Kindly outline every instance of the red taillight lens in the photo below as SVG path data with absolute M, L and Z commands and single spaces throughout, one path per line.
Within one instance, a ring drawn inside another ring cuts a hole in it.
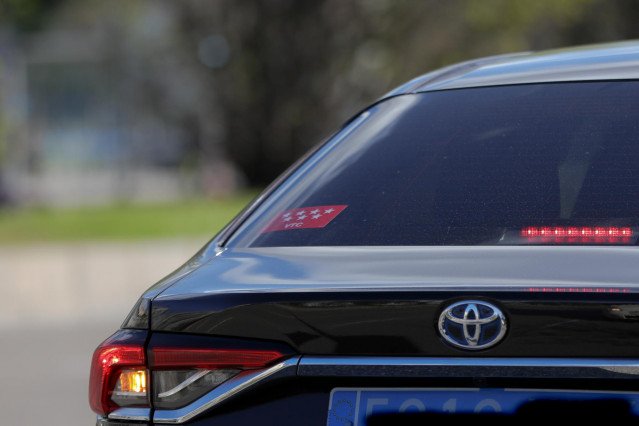
M 143 346 L 131 345 L 120 345 L 107 343 L 100 346 L 95 350 L 92 361 L 89 386 L 89 395 L 90 405 L 93 411 L 104 416 L 119 406 L 111 399 L 111 397 L 118 381 L 120 374 L 123 370 L 138 370 L 145 371 L 146 366 L 145 352 Z M 146 383 L 144 383 L 144 396 L 140 390 L 140 396 L 146 397 Z M 142 376 L 146 378 L 146 374 L 138 373 L 138 376 Z
M 237 350 L 203 349 L 165 348 L 154 348 L 150 353 L 150 364 L 152 368 L 188 368 L 211 369 L 227 368 L 248 369 L 263 367 L 283 357 L 285 355 L 277 351 L 263 350 Z
M 92 410 L 104 416 L 121 407 L 137 407 L 161 409 L 173 409 L 185 406 L 245 370 L 264 368 L 290 355 L 282 345 L 270 345 L 269 349 L 260 349 L 255 342 L 239 342 L 233 339 L 223 339 L 198 336 L 182 336 L 155 334 L 146 347 L 148 336 L 147 331 L 121 330 L 98 347 L 94 353 L 92 362 L 89 389 L 89 397 Z M 175 339 L 180 343 L 173 346 Z

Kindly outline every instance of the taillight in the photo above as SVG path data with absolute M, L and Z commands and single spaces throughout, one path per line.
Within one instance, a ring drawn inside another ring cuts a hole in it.
M 107 415 L 118 408 L 131 407 L 170 409 L 183 407 L 245 370 L 264 368 L 281 360 L 291 352 L 285 346 L 275 344 L 273 349 L 260 349 L 261 343 L 197 336 L 171 335 L 167 337 L 157 332 L 145 351 L 145 331 L 124 330 L 109 338 L 95 350 L 91 370 L 89 395 L 91 408 L 100 415 Z M 166 344 L 178 340 L 181 346 Z M 145 354 L 148 349 L 148 360 Z
M 144 345 L 113 342 L 110 338 L 96 349 L 93 356 L 90 376 L 89 391 L 90 407 L 98 414 L 105 415 L 117 408 L 135 406 L 143 407 L 150 405 L 147 391 L 148 385 Z
M 230 368 L 247 369 L 263 367 L 282 357 L 284 354 L 278 351 L 272 350 L 254 350 L 246 349 L 242 350 L 214 349 L 168 348 L 153 348 L 150 352 L 150 363 L 152 367 L 160 368 L 175 367 L 213 369 L 218 368 Z
M 197 348 L 167 348 L 155 347 L 149 350 L 149 364 L 153 373 L 153 407 L 160 409 L 172 409 L 185 406 L 216 387 L 245 370 L 263 368 L 283 358 L 285 354 L 276 350 Z

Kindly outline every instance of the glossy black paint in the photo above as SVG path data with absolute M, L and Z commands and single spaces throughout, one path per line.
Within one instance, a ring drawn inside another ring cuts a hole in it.
M 241 395 L 233 401 L 218 408 L 207 415 L 196 419 L 190 424 L 199 426 L 212 425 L 236 426 L 270 424 L 275 425 L 301 425 L 318 426 L 326 424 L 326 409 L 330 392 L 325 385 L 321 386 L 305 383 L 300 380 L 290 380 L 269 386 L 261 387 L 245 395 Z
M 281 248 L 234 250 L 227 251 L 159 295 L 152 303 L 152 330 L 282 341 L 301 354 L 397 355 L 444 356 L 607 356 L 626 357 L 639 355 L 639 335 L 636 331 L 639 307 L 639 287 L 635 284 L 639 252 L 635 247 L 511 247 L 367 248 Z M 467 298 L 491 301 L 503 309 L 509 321 L 509 330 L 504 342 L 487 350 L 471 353 L 455 349 L 444 343 L 437 332 L 436 322 L 444 305 Z M 556 288 L 564 292 L 542 292 L 543 288 Z
M 144 297 L 154 296 L 153 309 L 161 302 L 228 293 L 243 294 L 251 293 L 368 291 L 372 290 L 391 291 L 465 290 L 471 292 L 479 290 L 503 291 L 508 290 L 521 290 L 534 287 L 580 287 L 625 288 L 638 292 L 637 269 L 639 262 L 639 251 L 636 247 L 568 246 L 486 246 L 452 247 L 285 247 L 242 249 L 228 249 L 159 293 L 153 291 Z
M 234 336 L 281 341 L 303 354 L 439 356 L 546 356 L 635 357 L 639 355 L 639 337 L 636 318 L 617 318 L 618 306 L 639 303 L 639 295 L 575 295 L 567 298 L 557 294 L 510 292 L 499 293 L 476 291 L 463 296 L 452 292 L 370 292 L 366 294 L 349 292 L 331 295 L 319 293 L 295 294 L 289 293 L 244 295 L 241 299 L 235 295 L 208 296 L 195 300 L 172 301 L 168 310 L 160 303 L 154 311 L 158 318 L 155 326 L 165 331 Z M 467 298 L 498 302 L 509 318 L 509 331 L 503 343 L 488 349 L 470 353 L 456 349 L 443 342 L 437 331 L 435 321 L 444 305 Z M 218 306 L 208 311 L 205 306 Z
M 149 337 L 149 333 L 147 331 L 131 329 L 120 329 L 113 334 L 100 345 L 127 345 L 143 347 L 145 346 Z

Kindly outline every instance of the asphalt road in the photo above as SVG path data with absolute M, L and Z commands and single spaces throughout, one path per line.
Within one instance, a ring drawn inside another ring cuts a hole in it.
M 26 328 L 14 330 L 3 330 L 0 335 L 2 341 L 0 375 L 0 410 L 3 414 L 2 424 L 11 425 L 95 425 L 95 415 L 89 410 L 87 393 L 89 368 L 92 351 L 103 338 L 115 330 L 113 324 L 103 325 L 92 324 L 88 326 L 78 324 L 72 327 L 49 327 Z
M 88 405 L 88 378 L 92 353 L 96 346 L 117 329 L 139 296 L 145 289 L 183 263 L 206 242 L 206 238 L 199 239 L 150 241 L 130 243 L 85 243 L 36 245 L 0 248 L 0 364 L 0 410 L 3 418 L 1 423 L 8 425 L 26 425 L 45 424 L 49 426 L 95 425 L 95 417 Z

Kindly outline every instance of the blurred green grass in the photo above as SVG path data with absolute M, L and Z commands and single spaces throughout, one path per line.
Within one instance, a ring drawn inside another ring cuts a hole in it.
M 46 209 L 40 208 L 0 210 L 0 245 L 42 242 L 95 240 L 128 240 L 162 238 L 208 236 L 212 237 L 258 194 L 257 190 L 241 192 L 236 195 L 211 199 L 197 199 L 171 203 L 153 204 L 123 204 L 106 206 L 59 209 Z

